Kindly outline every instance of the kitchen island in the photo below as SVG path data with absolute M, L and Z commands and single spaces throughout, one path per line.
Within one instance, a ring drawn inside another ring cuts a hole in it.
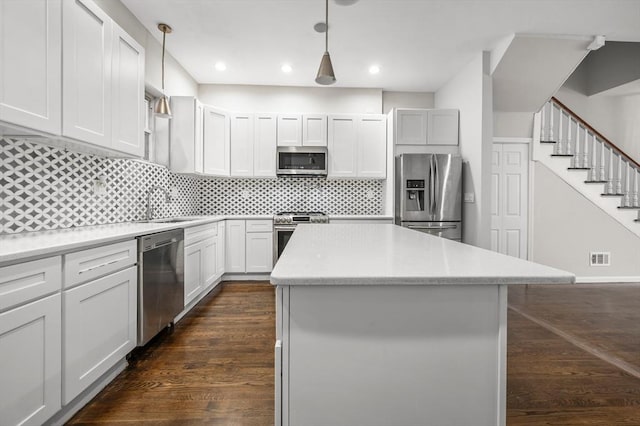
M 505 424 L 506 376 L 506 332 L 507 284 L 570 284 L 576 280 L 570 273 L 392 225 L 329 224 L 325 225 L 299 225 L 272 272 L 271 281 L 276 287 L 276 425 L 381 425 L 493 426 Z

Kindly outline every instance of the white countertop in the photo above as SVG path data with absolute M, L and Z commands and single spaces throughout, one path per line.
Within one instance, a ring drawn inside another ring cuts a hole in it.
M 389 224 L 300 224 L 296 229 L 271 274 L 271 282 L 276 285 L 411 285 L 459 284 L 567 284 L 576 282 L 574 274 L 501 254 Z
M 395 216 L 391 215 L 330 215 L 330 220 L 334 219 L 339 220 L 393 220 Z
M 0 265 L 7 264 L 21 260 L 52 255 L 94 245 L 107 243 L 172 229 L 184 228 L 224 220 L 226 216 L 192 216 L 190 221 L 173 223 L 157 223 L 131 222 L 91 226 L 24 233 L 0 235 Z

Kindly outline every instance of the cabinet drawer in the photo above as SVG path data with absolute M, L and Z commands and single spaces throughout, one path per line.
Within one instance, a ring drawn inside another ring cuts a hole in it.
M 267 219 L 265 220 L 246 220 L 246 233 L 263 232 L 272 232 L 273 229 L 272 220 Z
M 218 228 L 216 223 L 212 223 L 188 228 L 185 229 L 185 247 L 191 245 L 209 238 L 217 236 Z
M 61 257 L 57 256 L 48 258 L 9 266 L 0 268 L 0 312 L 7 309 L 57 291 L 61 290 Z
M 101 247 L 77 252 L 65 255 L 64 264 L 64 288 L 68 288 L 81 283 L 100 277 L 128 266 L 136 264 L 137 256 L 137 246 L 136 239 Z

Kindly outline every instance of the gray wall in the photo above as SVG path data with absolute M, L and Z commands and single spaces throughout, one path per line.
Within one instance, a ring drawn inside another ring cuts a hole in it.
M 640 239 L 568 185 L 545 166 L 538 162 L 533 162 L 534 187 L 532 216 L 534 233 L 529 237 L 533 239 L 532 254 L 533 261 L 575 273 L 577 277 L 640 277 L 640 264 L 638 260 Z M 611 267 L 589 267 L 589 251 L 611 251 Z
M 203 84 L 198 86 L 198 97 L 202 103 L 240 112 L 329 113 L 382 113 L 382 89 L 376 89 L 309 87 L 275 86 L 245 85 L 225 85 Z
M 485 248 L 490 248 L 490 196 L 491 151 L 493 123 L 492 112 L 492 91 L 490 71 L 490 56 L 488 52 L 482 52 L 469 64 L 435 93 L 435 108 L 456 108 L 460 110 L 460 120 L 459 149 L 464 161 L 464 179 L 463 184 L 465 193 L 475 193 L 475 203 L 463 203 L 463 242 Z
M 587 89 L 586 94 L 591 95 L 640 79 L 640 43 L 624 42 L 606 42 L 605 46 L 595 51 L 591 52 L 581 66 L 588 68 L 587 85 Z

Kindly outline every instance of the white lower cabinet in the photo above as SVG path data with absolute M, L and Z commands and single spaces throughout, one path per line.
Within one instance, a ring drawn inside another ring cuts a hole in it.
M 258 273 L 271 272 L 273 265 L 273 232 L 260 232 L 256 233 L 246 233 L 246 273 Z
M 226 225 L 225 221 L 220 221 L 222 222 L 218 222 L 218 230 L 216 250 L 216 279 L 221 277 L 225 271 L 225 264 L 226 258 L 225 254 L 226 246 L 225 240 L 226 230 Z
M 132 266 L 121 271 L 65 291 L 63 293 L 64 331 L 64 365 L 63 403 L 67 404 L 130 352 L 136 345 L 137 321 L 137 268 Z
M 226 224 L 226 251 L 225 273 L 245 273 L 245 253 L 245 235 L 246 225 L 245 220 L 228 220 Z
M 184 284 L 184 307 L 194 300 L 211 284 L 220 276 L 217 275 L 218 267 L 218 225 L 217 223 L 212 223 L 189 228 L 185 229 Z
M 252 220 L 231 220 L 227 221 L 226 243 L 226 262 L 225 273 L 266 273 L 271 272 L 273 265 L 273 244 L 272 221 L 268 219 L 254 219 Z
M 204 241 L 202 250 L 204 263 L 203 264 L 203 289 L 213 283 L 217 277 L 216 275 L 217 271 L 217 247 L 218 241 L 217 237 L 215 238 L 211 238 Z
M 202 288 L 203 251 L 201 243 L 196 243 L 185 248 L 184 259 L 184 305 L 187 306 L 201 292 Z
M 4 425 L 40 425 L 61 408 L 61 312 L 60 293 L 52 295 L 0 314 L 0 422 Z

